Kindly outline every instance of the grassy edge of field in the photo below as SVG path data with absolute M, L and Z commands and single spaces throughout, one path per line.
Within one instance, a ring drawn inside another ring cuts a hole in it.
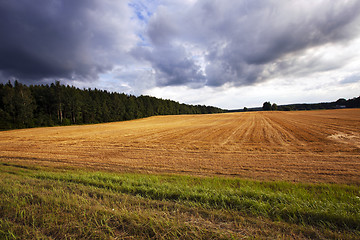
M 360 237 L 360 187 L 355 185 L 313 184 L 295 183 L 274 181 L 270 182 L 218 177 L 200 177 L 177 175 L 159 175 L 99 172 L 80 170 L 70 170 L 28 166 L 0 161 L 0 239 L 22 239 L 26 238 L 45 239 L 57 238 L 70 239 L 84 238 L 89 239 L 127 239 L 155 238 L 160 239 L 234 239 L 247 237 L 264 238 L 330 238 L 355 239 Z

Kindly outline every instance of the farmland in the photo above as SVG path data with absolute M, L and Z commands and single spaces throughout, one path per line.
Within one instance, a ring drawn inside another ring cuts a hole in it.
M 301 182 L 345 183 L 360 184 L 360 110 L 339 110 L 296 112 L 271 112 L 200 115 L 158 116 L 133 121 L 91 125 L 29 129 L 0 132 L 0 160 L 56 167 L 77 167 L 120 172 L 171 173 L 194 175 L 221 176 L 231 176 L 261 180 L 283 180 Z
M 360 109 L 337 110 L 293 112 L 255 112 L 199 115 L 159 116 L 124 122 L 76 126 L 26 129 L 0 132 L 0 239 L 233 239 L 251 238 L 274 239 L 358 239 L 360 235 Z

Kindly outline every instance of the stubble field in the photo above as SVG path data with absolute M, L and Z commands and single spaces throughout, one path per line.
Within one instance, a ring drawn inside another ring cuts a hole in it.
M 360 109 L 336 110 L 293 112 L 256 112 L 200 115 L 158 116 L 133 121 L 92 125 L 44 128 L 7 131 L 0 133 L 0 160 L 4 162 L 15 162 L 35 165 L 57 167 L 80 167 L 121 172 L 170 173 L 193 175 L 211 175 L 230 176 L 262 180 L 281 180 L 301 182 L 312 182 L 360 184 Z
M 346 110 L 291 112 L 257 112 L 202 115 L 162 116 L 125 122 L 91 125 L 29 129 L 0 132 L 0 239 L 360 239 L 360 109 Z

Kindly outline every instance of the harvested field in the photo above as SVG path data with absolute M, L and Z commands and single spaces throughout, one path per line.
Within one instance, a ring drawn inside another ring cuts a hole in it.
M 25 164 L 66 167 L 79 167 L 124 172 L 172 173 L 196 175 L 214 175 L 233 176 L 264 180 L 280 180 L 306 182 L 326 182 L 360 184 L 360 109 L 345 109 L 341 110 L 306 111 L 298 112 L 255 112 L 201 115 L 160 116 L 132 121 L 92 125 L 28 129 L 0 132 L 0 160 L 4 162 L 17 162 Z

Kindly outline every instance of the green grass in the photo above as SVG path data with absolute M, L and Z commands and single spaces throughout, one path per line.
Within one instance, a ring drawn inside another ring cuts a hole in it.
M 360 186 L 325 184 L 306 184 L 283 182 L 266 182 L 237 179 L 168 175 L 122 174 L 31 167 L 0 162 L 0 239 L 142 239 L 146 238 L 157 239 L 221 239 L 260 238 L 301 239 L 305 238 L 326 239 L 360 239 Z

